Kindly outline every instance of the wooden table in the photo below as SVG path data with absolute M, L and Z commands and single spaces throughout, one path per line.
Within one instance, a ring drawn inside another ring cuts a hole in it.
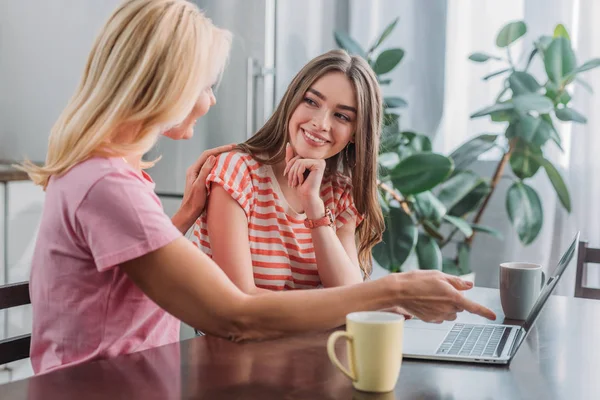
M 86 399 L 257 399 L 384 399 L 388 400 L 427 399 L 600 399 L 600 301 L 553 296 L 510 366 L 489 366 L 404 360 L 395 392 L 381 395 L 361 393 L 353 390 L 350 382 L 330 364 L 324 348 L 328 334 L 315 334 L 259 343 L 236 344 L 213 337 L 200 337 L 174 344 L 109 360 L 94 362 L 0 386 L 0 399 Z M 502 316 L 497 291 L 492 289 L 476 288 L 469 293 L 470 297 L 490 306 Z M 461 319 L 465 321 L 480 321 L 477 317 L 464 314 Z M 345 354 L 340 347 L 338 355 Z

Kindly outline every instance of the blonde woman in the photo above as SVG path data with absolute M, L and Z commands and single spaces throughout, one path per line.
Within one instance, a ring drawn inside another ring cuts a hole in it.
M 377 197 L 377 161 L 382 114 L 382 98 L 375 74 L 363 58 L 348 55 L 344 50 L 334 50 L 312 59 L 292 80 L 278 107 L 265 126 L 237 150 L 222 154 L 208 178 L 208 183 L 212 189 L 208 209 L 194 226 L 193 242 L 211 257 L 244 292 L 252 294 L 264 291 L 338 286 L 359 283 L 371 273 L 371 249 L 381 240 L 384 223 Z
M 128 0 L 121 4 L 102 29 L 92 49 L 79 86 L 51 132 L 46 163 L 43 167 L 25 166 L 33 180 L 46 189 L 44 210 L 32 265 L 30 286 L 33 309 L 31 356 L 34 371 L 38 373 L 92 360 L 117 356 L 177 341 L 181 320 L 202 331 L 235 340 L 264 339 L 297 332 L 328 329 L 343 323 L 345 314 L 356 310 L 372 310 L 399 305 L 426 320 L 438 321 L 456 318 L 456 313 L 465 309 L 494 319 L 491 311 L 464 298 L 459 292 L 470 287 L 460 279 L 433 272 L 395 274 L 384 279 L 351 287 L 289 293 L 268 293 L 262 296 L 249 296 L 239 290 L 213 261 L 187 241 L 165 214 L 153 190 L 152 179 L 142 170 L 150 164 L 142 162 L 142 155 L 150 149 L 161 133 L 173 139 L 185 139 L 192 135 L 195 120 L 205 114 L 216 101 L 211 89 L 225 65 L 231 34 L 216 27 L 192 3 L 182 0 Z M 197 204 L 203 204 L 206 192 L 196 191 Z M 188 182 L 197 180 L 197 169 L 190 171 Z

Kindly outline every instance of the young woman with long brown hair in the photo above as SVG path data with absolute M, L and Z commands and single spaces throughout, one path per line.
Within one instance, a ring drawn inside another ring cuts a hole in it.
M 210 256 L 241 289 L 248 293 L 273 290 L 337 286 L 358 283 L 370 275 L 372 261 L 371 250 L 381 239 L 384 226 L 382 212 L 377 199 L 377 159 L 382 119 L 382 97 L 375 74 L 363 59 L 340 50 L 334 50 L 314 58 L 292 80 L 275 112 L 265 125 L 237 150 L 222 154 L 208 179 L 212 191 L 207 211 L 195 225 L 192 241 Z

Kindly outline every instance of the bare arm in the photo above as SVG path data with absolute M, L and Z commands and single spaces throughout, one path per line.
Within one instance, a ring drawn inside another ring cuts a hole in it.
M 355 232 L 356 220 L 352 219 L 345 224 L 336 232 L 331 227 L 325 226 L 314 228 L 311 231 L 320 280 L 325 287 L 333 287 L 354 284 L 362 282 L 363 278 L 359 267 L 358 256 L 355 241 Z M 322 201 L 311 209 L 306 210 L 307 217 L 311 219 L 317 219 L 323 216 L 324 212 L 324 205 Z
M 156 303 L 170 313 L 191 326 L 205 332 L 236 340 L 269 338 L 297 332 L 331 329 L 344 323 L 344 318 L 347 313 L 357 310 L 370 310 L 381 309 L 394 303 L 397 296 L 389 282 L 375 282 L 357 290 L 335 291 L 323 290 L 280 292 L 269 292 L 259 296 L 250 296 L 241 292 L 216 264 L 184 238 L 180 238 L 165 247 L 122 265 L 129 277 Z
M 127 274 L 151 299 L 168 312 L 193 327 L 212 334 L 237 340 L 270 338 L 293 333 L 331 329 L 342 324 L 347 313 L 364 310 L 376 310 L 397 305 L 403 306 L 412 314 L 426 321 L 454 320 L 458 311 L 466 310 L 494 319 L 495 315 L 492 311 L 468 300 L 458 292 L 471 287 L 458 278 L 443 274 L 437 271 L 416 271 L 400 274 L 393 274 L 377 280 L 350 286 L 327 289 L 283 292 L 269 292 L 259 296 L 250 296 L 241 292 L 215 263 L 183 237 L 159 249 L 121 265 Z
M 244 211 L 236 201 L 219 185 L 213 183 L 211 194 L 208 199 L 207 221 L 213 259 L 235 285 L 245 293 L 254 294 L 269 292 L 269 290 L 255 286 L 248 234 L 248 222 Z

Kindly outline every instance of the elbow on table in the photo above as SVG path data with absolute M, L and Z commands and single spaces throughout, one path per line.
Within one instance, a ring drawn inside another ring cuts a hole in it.
M 277 329 L 269 328 L 262 317 L 257 313 L 256 294 L 245 294 L 231 309 L 227 311 L 225 318 L 218 318 L 222 321 L 215 326 L 216 330 L 213 334 L 227 339 L 234 342 L 242 342 L 246 341 L 270 339 L 282 336 L 283 332 Z

